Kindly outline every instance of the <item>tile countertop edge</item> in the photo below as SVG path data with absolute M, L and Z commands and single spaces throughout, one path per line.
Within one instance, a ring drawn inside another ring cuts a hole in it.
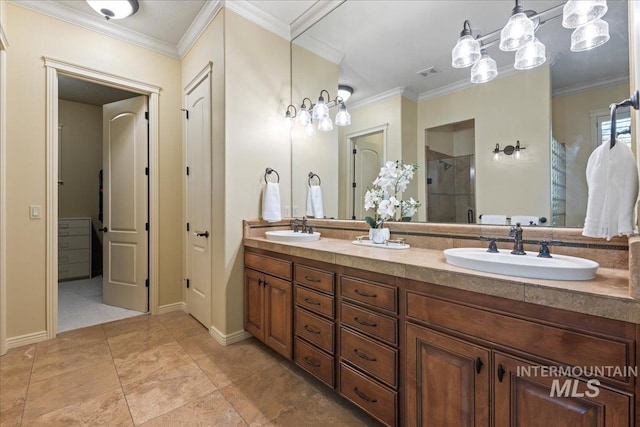
M 447 264 L 441 250 L 414 248 L 399 251 L 355 246 L 349 241 L 339 239 L 325 238 L 315 242 L 299 242 L 293 243 L 269 241 L 262 237 L 244 237 L 243 241 L 245 246 L 267 250 L 275 252 L 384 274 L 388 274 L 408 279 L 519 301 L 568 310 L 581 313 L 640 324 L 640 301 L 628 296 L 629 274 L 626 270 L 600 268 L 594 281 L 554 281 L 513 277 L 468 270 Z

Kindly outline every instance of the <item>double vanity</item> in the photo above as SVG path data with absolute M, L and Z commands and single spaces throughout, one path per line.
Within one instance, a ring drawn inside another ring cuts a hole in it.
M 638 278 L 634 258 L 640 251 L 640 242 L 625 238 L 602 243 L 580 237 L 578 230 L 542 228 L 525 230 L 525 239 L 557 241 L 551 255 L 558 260 L 565 256 L 593 259 L 600 264 L 594 279 L 564 281 L 517 277 L 467 269 L 446 262 L 443 250 L 453 248 L 474 248 L 483 253 L 488 243 L 477 240 L 480 235 L 504 236 L 506 227 L 464 226 L 400 223 L 390 225 L 392 237 L 401 237 L 412 247 L 407 250 L 391 250 L 352 244 L 356 237 L 367 233 L 365 222 L 349 221 L 309 220 L 320 239 L 313 241 L 274 241 L 264 232 L 279 231 L 286 236 L 289 223 L 244 222 L 245 266 L 245 330 L 331 388 L 386 426 L 552 426 L 633 426 L 639 418 L 640 385 L 636 377 L 640 316 L 640 304 L 635 298 Z M 507 239 L 497 238 L 500 253 L 514 244 Z M 537 252 L 538 248 L 524 240 L 524 250 Z

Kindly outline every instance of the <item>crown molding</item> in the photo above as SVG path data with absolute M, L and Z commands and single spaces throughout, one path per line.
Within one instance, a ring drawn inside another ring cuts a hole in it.
M 347 0 L 325 0 L 323 1 L 318 1 L 290 24 L 290 39 L 292 40 L 296 38 L 319 21 L 336 8 Z
M 224 0 L 224 6 L 234 12 L 260 26 L 288 40 L 291 40 L 290 33 L 290 28 L 289 24 L 283 22 L 250 3 L 245 0 L 232 0 L 234 1 Z
M 553 97 L 570 95 L 600 88 L 612 86 L 624 83 L 629 83 L 629 76 L 625 75 L 611 78 L 598 80 L 591 82 L 583 84 L 565 87 L 552 92 Z
M 399 96 L 404 97 L 417 102 L 418 96 L 414 93 L 408 90 L 404 87 L 398 87 L 350 104 L 348 106 L 350 111 L 354 111 L 389 98 L 395 97 Z
M 172 57 L 179 58 L 177 47 L 170 44 L 123 27 L 98 17 L 80 12 L 49 0 L 6 0 L 14 5 L 28 9 L 97 32 Z
M 335 64 L 340 64 L 346 55 L 330 46 L 311 36 L 307 36 L 295 40 L 294 44 L 303 48 Z
M 224 5 L 223 0 L 215 0 L 211 1 L 206 1 L 204 5 L 180 40 L 177 45 L 177 50 L 180 58 L 183 58 L 190 49 L 196 42 Z

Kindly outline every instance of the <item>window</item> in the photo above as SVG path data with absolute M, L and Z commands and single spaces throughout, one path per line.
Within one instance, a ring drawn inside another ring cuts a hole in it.
M 632 149 L 631 136 L 631 120 L 629 107 L 618 109 L 616 116 L 616 130 L 618 140 L 624 143 Z M 597 119 L 597 125 L 599 138 L 598 145 L 606 141 L 610 138 L 611 126 L 610 115 L 600 116 Z

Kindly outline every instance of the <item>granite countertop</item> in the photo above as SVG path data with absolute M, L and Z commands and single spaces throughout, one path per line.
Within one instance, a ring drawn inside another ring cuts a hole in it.
M 466 269 L 448 264 L 442 251 L 438 250 L 411 247 L 405 250 L 397 250 L 354 245 L 350 240 L 321 237 L 320 241 L 290 243 L 269 241 L 262 237 L 244 237 L 244 246 L 262 249 L 303 258 L 395 276 L 520 301 L 640 324 L 640 301 L 629 296 L 629 269 L 599 268 L 594 279 L 586 281 L 559 281 L 505 276 Z

